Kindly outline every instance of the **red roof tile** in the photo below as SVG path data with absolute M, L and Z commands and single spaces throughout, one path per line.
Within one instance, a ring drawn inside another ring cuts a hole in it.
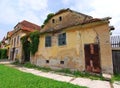
M 41 27 L 40 26 L 25 20 L 24 20 L 20 22 L 14 27 L 15 30 L 17 26 L 19 31 L 19 28 L 21 30 L 31 32 L 36 31 L 34 30 L 40 31 L 41 29 Z M 12 35 L 17 31 L 15 31 L 13 29 L 12 34 Z
M 13 33 L 13 31 L 9 31 L 7 34 L 7 37 L 11 37 L 11 36 Z
M 29 22 L 25 20 L 23 20 L 23 21 L 19 23 L 20 25 L 21 23 L 22 27 L 21 29 L 25 30 L 30 31 L 36 30 L 40 31 L 41 28 L 39 28 L 41 27 L 33 23 Z M 25 28 L 26 29 L 24 29 L 24 28 Z

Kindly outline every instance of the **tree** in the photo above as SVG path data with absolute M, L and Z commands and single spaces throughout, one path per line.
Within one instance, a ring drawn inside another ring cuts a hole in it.
M 54 13 L 49 13 L 47 16 L 47 17 L 44 21 L 42 27 L 41 25 L 42 29 L 46 23 L 54 16 Z

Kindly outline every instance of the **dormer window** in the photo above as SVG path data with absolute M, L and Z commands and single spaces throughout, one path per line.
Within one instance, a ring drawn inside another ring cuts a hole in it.
M 55 19 L 52 19 L 52 23 L 55 23 Z
M 60 21 L 62 21 L 62 17 L 60 15 L 59 20 Z

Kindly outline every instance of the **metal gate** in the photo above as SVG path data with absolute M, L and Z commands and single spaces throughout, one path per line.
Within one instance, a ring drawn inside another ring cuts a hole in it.
M 120 36 L 111 36 L 111 40 L 112 52 L 112 57 L 113 65 L 113 69 L 114 73 L 120 73 Z
M 114 73 L 120 73 L 120 50 L 112 50 L 112 55 L 113 65 L 113 69 Z

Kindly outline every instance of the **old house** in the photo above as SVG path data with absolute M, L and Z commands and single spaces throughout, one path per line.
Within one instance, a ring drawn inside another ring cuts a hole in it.
M 10 40 L 10 44 L 11 46 L 9 52 L 9 59 L 14 60 L 16 59 L 20 61 L 21 63 L 22 59 L 24 61 L 29 61 L 30 57 L 29 53 L 26 57 L 26 58 L 23 59 L 23 55 L 22 48 L 21 40 L 20 39 L 24 36 L 30 33 L 30 32 L 37 31 L 35 30 L 40 31 L 40 26 L 37 25 L 32 23 L 25 20 L 21 21 L 23 22 L 20 22 L 15 26 L 13 31 L 12 32 L 11 39 Z
M 5 43 L 6 39 L 4 36 L 0 43 L 0 47 L 1 49 L 5 49 L 6 47 L 6 41 Z
M 45 24 L 45 25 L 41 30 L 40 40 L 38 52 L 36 52 L 35 56 L 32 56 L 31 59 L 31 63 L 38 65 L 38 66 L 49 67 L 53 69 L 59 69 L 68 68 L 72 70 L 87 71 L 95 73 L 108 73 L 112 74 L 113 72 L 112 58 L 111 53 L 111 49 L 109 31 L 110 31 L 109 26 L 109 17 L 105 18 L 94 18 L 90 16 L 84 14 L 68 9 L 64 9 L 59 11 Z

